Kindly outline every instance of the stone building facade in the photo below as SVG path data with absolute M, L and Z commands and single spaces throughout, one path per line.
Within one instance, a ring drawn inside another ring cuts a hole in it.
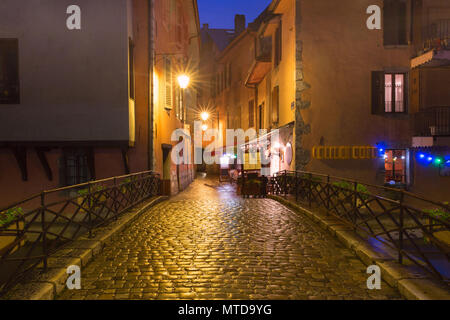
M 173 130 L 184 127 L 185 119 L 178 114 L 180 109 L 196 105 L 196 96 L 187 89 L 181 107 L 176 82 L 177 72 L 183 72 L 188 61 L 194 74 L 199 58 L 199 21 L 196 1 L 164 0 L 112 0 L 106 4 L 101 0 L 55 1 L 48 0 L 30 3 L 25 6 L 17 1 L 5 0 L 0 3 L 0 88 L 0 206 L 5 206 L 32 194 L 57 187 L 82 183 L 87 181 L 149 170 L 159 172 L 163 179 L 166 193 L 173 194 L 186 187 L 193 178 L 193 166 L 168 164 L 168 171 L 176 174 L 163 174 L 163 147 L 175 144 L 169 135 Z M 77 12 L 79 10 L 80 29 L 67 27 Z M 171 61 L 171 69 L 163 63 Z M 160 82 L 168 89 L 157 87 Z M 161 98 L 158 89 L 165 93 Z
M 224 108 L 222 123 L 226 123 L 226 111 L 241 106 L 241 128 L 280 129 L 282 133 L 274 151 L 270 173 L 285 170 L 304 170 L 359 180 L 363 182 L 402 188 L 441 201 L 449 201 L 450 175 L 450 96 L 450 55 L 449 46 L 450 4 L 444 0 L 309 1 L 299 0 L 274 0 L 247 30 L 253 40 L 253 44 L 244 45 L 239 50 L 235 43 L 244 40 L 238 38 L 223 51 L 220 61 L 231 61 L 231 67 L 245 60 L 250 51 L 253 58 L 247 62 L 248 72 L 231 72 L 231 83 L 239 83 L 239 91 L 245 88 L 253 90 L 253 96 L 236 96 L 236 90 L 225 89 L 220 99 L 216 99 L 217 106 Z M 237 127 L 235 123 L 228 123 L 227 128 Z

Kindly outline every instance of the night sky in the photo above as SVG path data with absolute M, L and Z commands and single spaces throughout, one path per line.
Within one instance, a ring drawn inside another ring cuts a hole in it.
M 235 14 L 245 14 L 247 24 L 252 21 L 270 4 L 271 0 L 198 0 L 199 11 L 201 24 L 209 23 L 210 28 L 221 28 L 234 29 L 234 18 Z

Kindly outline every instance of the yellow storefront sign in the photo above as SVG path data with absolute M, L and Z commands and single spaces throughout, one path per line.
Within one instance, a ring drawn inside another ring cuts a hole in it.
M 370 146 L 315 146 L 312 150 L 312 158 L 319 160 L 348 160 L 352 159 L 357 160 L 370 159 L 374 159 L 378 158 L 377 148 Z

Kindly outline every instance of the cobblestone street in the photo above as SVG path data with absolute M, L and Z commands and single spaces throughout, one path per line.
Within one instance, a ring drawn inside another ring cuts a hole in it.
M 399 293 L 383 282 L 381 290 L 368 290 L 366 286 L 367 275 L 365 265 L 350 251 L 307 218 L 291 211 L 275 201 L 267 199 L 243 199 L 235 195 L 234 189 L 228 185 L 219 186 L 216 180 L 199 178 L 183 193 L 150 209 L 119 236 L 119 240 L 106 246 L 103 252 L 82 270 L 82 290 L 63 291 L 59 299 L 400 299 Z

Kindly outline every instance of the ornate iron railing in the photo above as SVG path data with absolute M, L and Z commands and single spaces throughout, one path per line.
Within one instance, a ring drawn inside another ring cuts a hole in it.
M 290 197 L 297 202 L 322 210 L 350 226 L 360 235 L 371 242 L 378 241 L 391 249 L 397 256 L 399 263 L 416 264 L 438 278 L 448 282 L 450 274 L 450 246 L 448 239 L 450 232 L 450 208 L 448 203 L 440 203 L 432 201 L 402 190 L 367 184 L 351 180 L 307 172 L 283 171 L 273 176 L 274 194 Z
M 432 49 L 450 49 L 450 19 L 441 19 L 443 20 L 438 20 L 425 27 L 423 30 L 423 47 L 425 51 Z
M 92 230 L 118 218 L 118 216 L 146 199 L 160 194 L 160 175 L 151 172 L 140 173 L 100 180 L 78 185 L 46 191 L 0 210 L 0 292 L 5 292 L 10 286 L 18 281 L 30 271 L 38 267 L 46 270 L 48 257 L 62 246 L 84 235 L 92 236 Z
M 450 106 L 443 106 L 441 107 L 431 107 L 420 111 L 414 115 L 414 134 L 417 136 L 445 136 L 450 135 Z

